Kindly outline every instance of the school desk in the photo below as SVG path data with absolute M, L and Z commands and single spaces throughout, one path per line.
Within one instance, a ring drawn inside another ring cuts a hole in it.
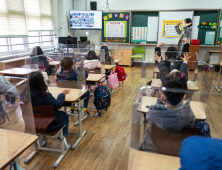
M 155 78 L 155 74 L 157 79 L 159 78 L 159 74 L 160 72 L 158 67 L 154 67 L 153 74 L 153 78 Z
M 135 150 L 136 149 L 130 149 L 130 162 L 128 163 L 131 170 L 178 170 L 180 167 L 180 158 L 178 157 L 171 156 L 159 154 L 147 152 Z
M 13 69 L 9 69 L 0 71 L 0 73 L 5 74 L 7 74 L 15 76 L 22 76 L 26 77 L 27 75 L 31 73 L 40 70 L 38 69 L 24 68 L 11 68 Z
M 48 63 L 50 64 L 48 65 L 54 66 L 58 66 L 60 63 L 60 61 L 52 61 Z
M 65 104 L 70 104 L 69 107 L 73 105 L 73 104 L 77 102 L 78 104 L 78 108 L 77 112 L 78 114 L 78 118 L 79 132 L 78 134 L 74 133 L 68 133 L 71 135 L 78 135 L 79 137 L 72 147 L 72 149 L 75 149 L 83 137 L 86 133 L 87 132 L 86 130 L 82 131 L 82 121 L 88 117 L 86 116 L 84 116 L 83 104 L 83 100 L 80 100 L 80 98 L 88 91 L 86 90 L 82 91 L 81 89 L 63 88 L 53 87 L 48 87 L 49 92 L 51 93 L 54 98 L 57 98 L 58 94 L 64 89 L 70 89 L 70 94 L 67 94 L 65 98 L 65 102 L 64 106 L 68 106 Z M 74 114 L 70 113 L 67 114 L 75 116 Z M 64 107 L 65 109 L 65 113 L 66 111 L 66 107 Z
M 105 65 L 105 70 L 110 70 L 116 67 L 116 65 Z
M 100 81 L 100 80 L 106 76 L 105 74 L 88 74 L 88 78 L 86 80 L 87 82 L 91 82 L 95 83 Z
M 194 101 L 190 101 L 190 105 L 193 112 L 196 118 L 196 120 L 200 120 L 201 121 L 206 120 L 206 116 L 203 103 L 202 102 Z M 148 111 L 147 105 L 148 106 L 156 104 L 157 100 L 157 98 L 155 97 L 151 97 L 143 96 L 142 99 L 141 104 L 138 108 L 138 111 L 142 113 L 142 114 L 146 114 Z M 144 123 L 144 133 L 146 129 L 145 128 L 145 123 L 147 122 L 143 121 Z M 183 101 L 184 103 L 187 101 Z
M 203 104 L 202 102 L 194 101 L 190 101 L 190 105 L 192 110 L 193 111 L 196 118 L 196 120 L 206 120 L 206 116 Z M 138 110 L 143 113 L 144 113 L 144 114 L 148 112 L 148 108 L 145 106 L 149 105 L 148 106 L 156 104 L 157 100 L 157 98 L 155 97 L 151 97 L 143 96 L 142 99 L 141 103 L 141 107 L 139 106 Z M 184 99 L 184 103 L 186 102 Z
M 209 54 L 209 64 L 211 64 L 211 57 L 213 53 L 220 53 L 220 50 L 208 50 Z
M 198 83 L 197 82 L 189 81 L 188 80 L 187 85 L 188 90 L 194 91 L 198 91 L 199 90 Z M 162 86 L 162 84 L 161 79 L 153 79 L 151 85 L 152 87 L 157 88 L 161 88 Z
M 0 169 L 3 169 L 11 163 L 9 162 L 17 162 L 19 165 L 19 155 L 23 152 L 37 140 L 38 138 L 37 136 L 25 133 L 18 132 L 9 130 L 1 129 L 0 130 L 0 153 Z

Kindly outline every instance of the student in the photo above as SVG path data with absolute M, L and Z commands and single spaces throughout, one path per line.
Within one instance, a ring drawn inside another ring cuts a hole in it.
M 17 107 L 17 102 L 16 104 L 15 98 L 20 95 L 20 94 L 17 88 L 14 86 L 6 79 L 0 75 L 0 92 L 1 94 L 6 93 L 5 98 L 6 102 L 5 100 L 5 104 L 9 106 L 10 107 Z
M 41 67 L 41 64 L 45 64 L 46 70 L 45 70 L 48 76 L 51 76 L 52 74 L 52 68 L 55 66 L 51 66 L 50 67 L 49 62 L 52 62 L 53 60 L 52 58 L 45 56 L 41 48 L 42 47 L 36 46 L 35 46 L 32 51 L 30 55 L 31 61 L 32 64 L 36 64 L 38 63 Z M 37 56 L 39 57 L 36 57 Z M 35 57 L 37 58 L 34 58 Z
M 182 50 L 184 46 L 185 43 L 187 43 L 183 41 L 184 38 L 188 39 L 188 42 L 190 42 L 192 30 L 191 25 L 192 27 L 192 20 L 190 18 L 186 18 L 184 21 L 184 25 L 185 25 L 183 28 L 183 30 L 180 30 L 179 26 L 181 26 L 179 25 L 183 23 L 179 22 L 175 27 L 177 33 L 181 35 L 180 36 L 178 43 L 178 50 Z
M 169 75 L 172 70 L 177 70 L 181 72 L 182 73 L 184 73 L 186 78 L 187 78 L 186 81 L 188 81 L 188 61 L 191 56 L 190 55 L 189 57 L 187 53 L 184 53 L 184 57 L 180 57 L 180 59 L 176 58 L 178 59 L 173 58 L 175 57 L 175 54 L 170 52 L 167 54 L 169 54 L 167 59 L 169 60 L 167 61 L 162 60 L 162 56 L 158 56 L 157 54 L 154 55 L 154 59 L 158 62 L 158 65 L 160 73 L 160 78 L 163 84 L 166 82 L 166 79 Z M 173 62 L 175 60 L 181 60 L 181 62 Z M 171 62 L 172 61 L 172 64 Z
M 178 131 L 187 126 L 193 126 L 196 120 L 193 112 L 191 109 L 189 99 L 184 105 L 182 100 L 186 96 L 184 91 L 183 90 L 187 90 L 187 86 L 185 82 L 185 75 L 179 72 L 176 73 L 178 74 L 177 78 L 168 81 L 162 86 L 164 87 L 168 89 L 170 89 L 167 91 L 159 91 L 158 96 L 157 94 L 158 99 L 156 104 L 154 105 L 148 106 L 149 110 L 146 114 L 146 119 L 149 123 L 148 128 L 145 132 L 142 144 L 141 145 L 141 150 L 144 150 L 152 152 L 157 152 L 157 150 L 156 146 L 152 143 L 151 136 L 151 128 L 152 124 L 155 124 L 160 128 L 165 130 Z M 170 91 L 171 90 L 181 90 L 181 91 L 176 92 Z
M 69 94 L 70 92 L 70 90 L 66 89 L 62 90 L 60 94 L 58 95 L 57 99 L 54 98 L 51 93 L 48 92 L 48 88 L 46 84 L 45 83 L 43 75 L 39 72 L 32 72 L 29 77 L 29 81 L 31 97 L 32 105 L 52 105 L 54 108 L 55 115 L 55 119 L 53 121 L 47 128 L 47 132 L 49 132 L 49 133 L 59 129 L 65 125 L 66 125 L 63 129 L 63 135 L 67 137 L 68 135 L 69 118 L 68 114 L 64 112 L 59 110 L 63 106 L 65 99 L 65 95 Z
M 181 168 L 178 170 L 222 170 L 222 141 L 221 139 L 200 137 L 198 136 L 193 136 L 188 138 L 187 138 L 183 141 L 181 150 L 180 151 L 180 156 Z
M 73 81 L 73 80 L 77 81 L 77 76 L 78 78 L 77 70 L 78 71 L 82 72 L 80 71 L 84 68 L 79 64 L 81 63 L 76 63 L 76 67 L 77 71 L 75 71 L 73 69 L 74 65 L 73 60 L 71 57 L 65 57 L 60 61 L 61 69 L 59 73 L 58 71 L 57 78 L 58 81 L 62 80 L 66 80 Z M 90 96 L 90 92 L 88 91 L 81 97 L 83 98 L 87 98 L 84 101 L 84 111 L 88 114 L 86 115 L 90 116 L 90 114 L 87 108 L 88 108 L 88 104 Z M 86 80 L 88 76 L 88 72 L 86 71 L 85 71 L 85 78 Z M 74 109 L 74 107 L 72 107 L 71 111 L 75 110 Z
M 90 50 L 92 51 L 89 51 L 87 55 L 86 60 L 97 60 L 98 58 L 95 52 L 96 51 Z

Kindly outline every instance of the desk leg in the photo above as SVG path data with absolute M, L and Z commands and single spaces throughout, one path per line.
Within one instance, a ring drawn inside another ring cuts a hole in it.
M 218 85 L 216 86 L 215 87 L 218 92 L 221 93 L 220 88 L 222 88 L 222 87 L 219 87 L 220 79 L 221 71 L 221 67 L 220 65 L 220 69 L 218 77 Z
M 86 133 L 88 131 L 84 130 L 82 133 L 82 124 L 81 119 L 82 121 L 82 115 L 84 114 L 83 105 L 83 100 L 79 100 L 78 103 L 78 115 L 79 129 L 79 137 L 72 147 L 70 148 L 73 150 L 75 150 L 77 146 L 83 137 Z

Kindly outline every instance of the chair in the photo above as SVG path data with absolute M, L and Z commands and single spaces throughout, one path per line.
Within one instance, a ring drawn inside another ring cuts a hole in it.
M 153 124 L 152 126 L 151 133 L 151 137 L 152 141 L 157 148 L 159 154 L 169 155 L 171 156 L 175 156 L 179 157 L 179 153 L 182 145 L 183 140 L 188 137 L 195 135 L 200 135 L 201 133 L 201 128 L 184 128 L 180 131 L 170 131 L 164 130 Z
M 71 147 L 65 143 L 63 133 L 63 129 L 65 125 L 61 128 L 53 132 L 48 133 L 47 130 L 47 128 L 52 121 L 53 121 L 55 117 L 54 110 L 53 106 L 48 106 L 44 105 L 46 106 L 32 106 L 33 110 L 34 122 L 34 127 L 36 131 L 36 133 L 39 137 L 38 142 L 39 140 L 39 146 L 38 146 L 36 141 L 34 144 L 34 152 L 23 162 L 26 164 L 28 164 L 37 153 L 40 150 L 51 151 L 55 152 L 59 152 L 61 153 L 59 157 L 55 163 L 54 163 L 53 167 L 56 168 L 60 165 L 59 164 L 69 149 Z M 60 142 L 60 149 L 47 148 L 43 147 L 46 145 L 46 142 L 43 142 L 43 136 L 55 136 L 57 135 L 60 134 L 60 136 L 58 139 Z M 28 131 L 30 134 L 30 129 L 34 128 L 33 127 L 33 122 L 30 122 L 28 116 L 26 112 L 26 106 L 23 104 L 21 104 L 22 114 L 23 119 L 25 123 L 25 130 L 26 134 Z
M 141 61 L 143 57 L 145 62 L 145 48 L 143 47 L 134 47 L 133 50 L 133 55 L 130 57 L 134 59 L 136 58 L 137 59 L 141 59 Z

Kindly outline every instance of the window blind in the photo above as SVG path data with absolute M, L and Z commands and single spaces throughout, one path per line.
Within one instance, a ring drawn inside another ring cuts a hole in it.
M 27 16 L 28 31 L 52 31 L 53 29 L 52 9 L 51 1 L 52 0 L 25 0 L 26 18 Z
M 25 14 L 24 1 L 22 0 L 0 0 L 0 37 L 22 36 L 27 36 L 27 31 L 26 18 Z

